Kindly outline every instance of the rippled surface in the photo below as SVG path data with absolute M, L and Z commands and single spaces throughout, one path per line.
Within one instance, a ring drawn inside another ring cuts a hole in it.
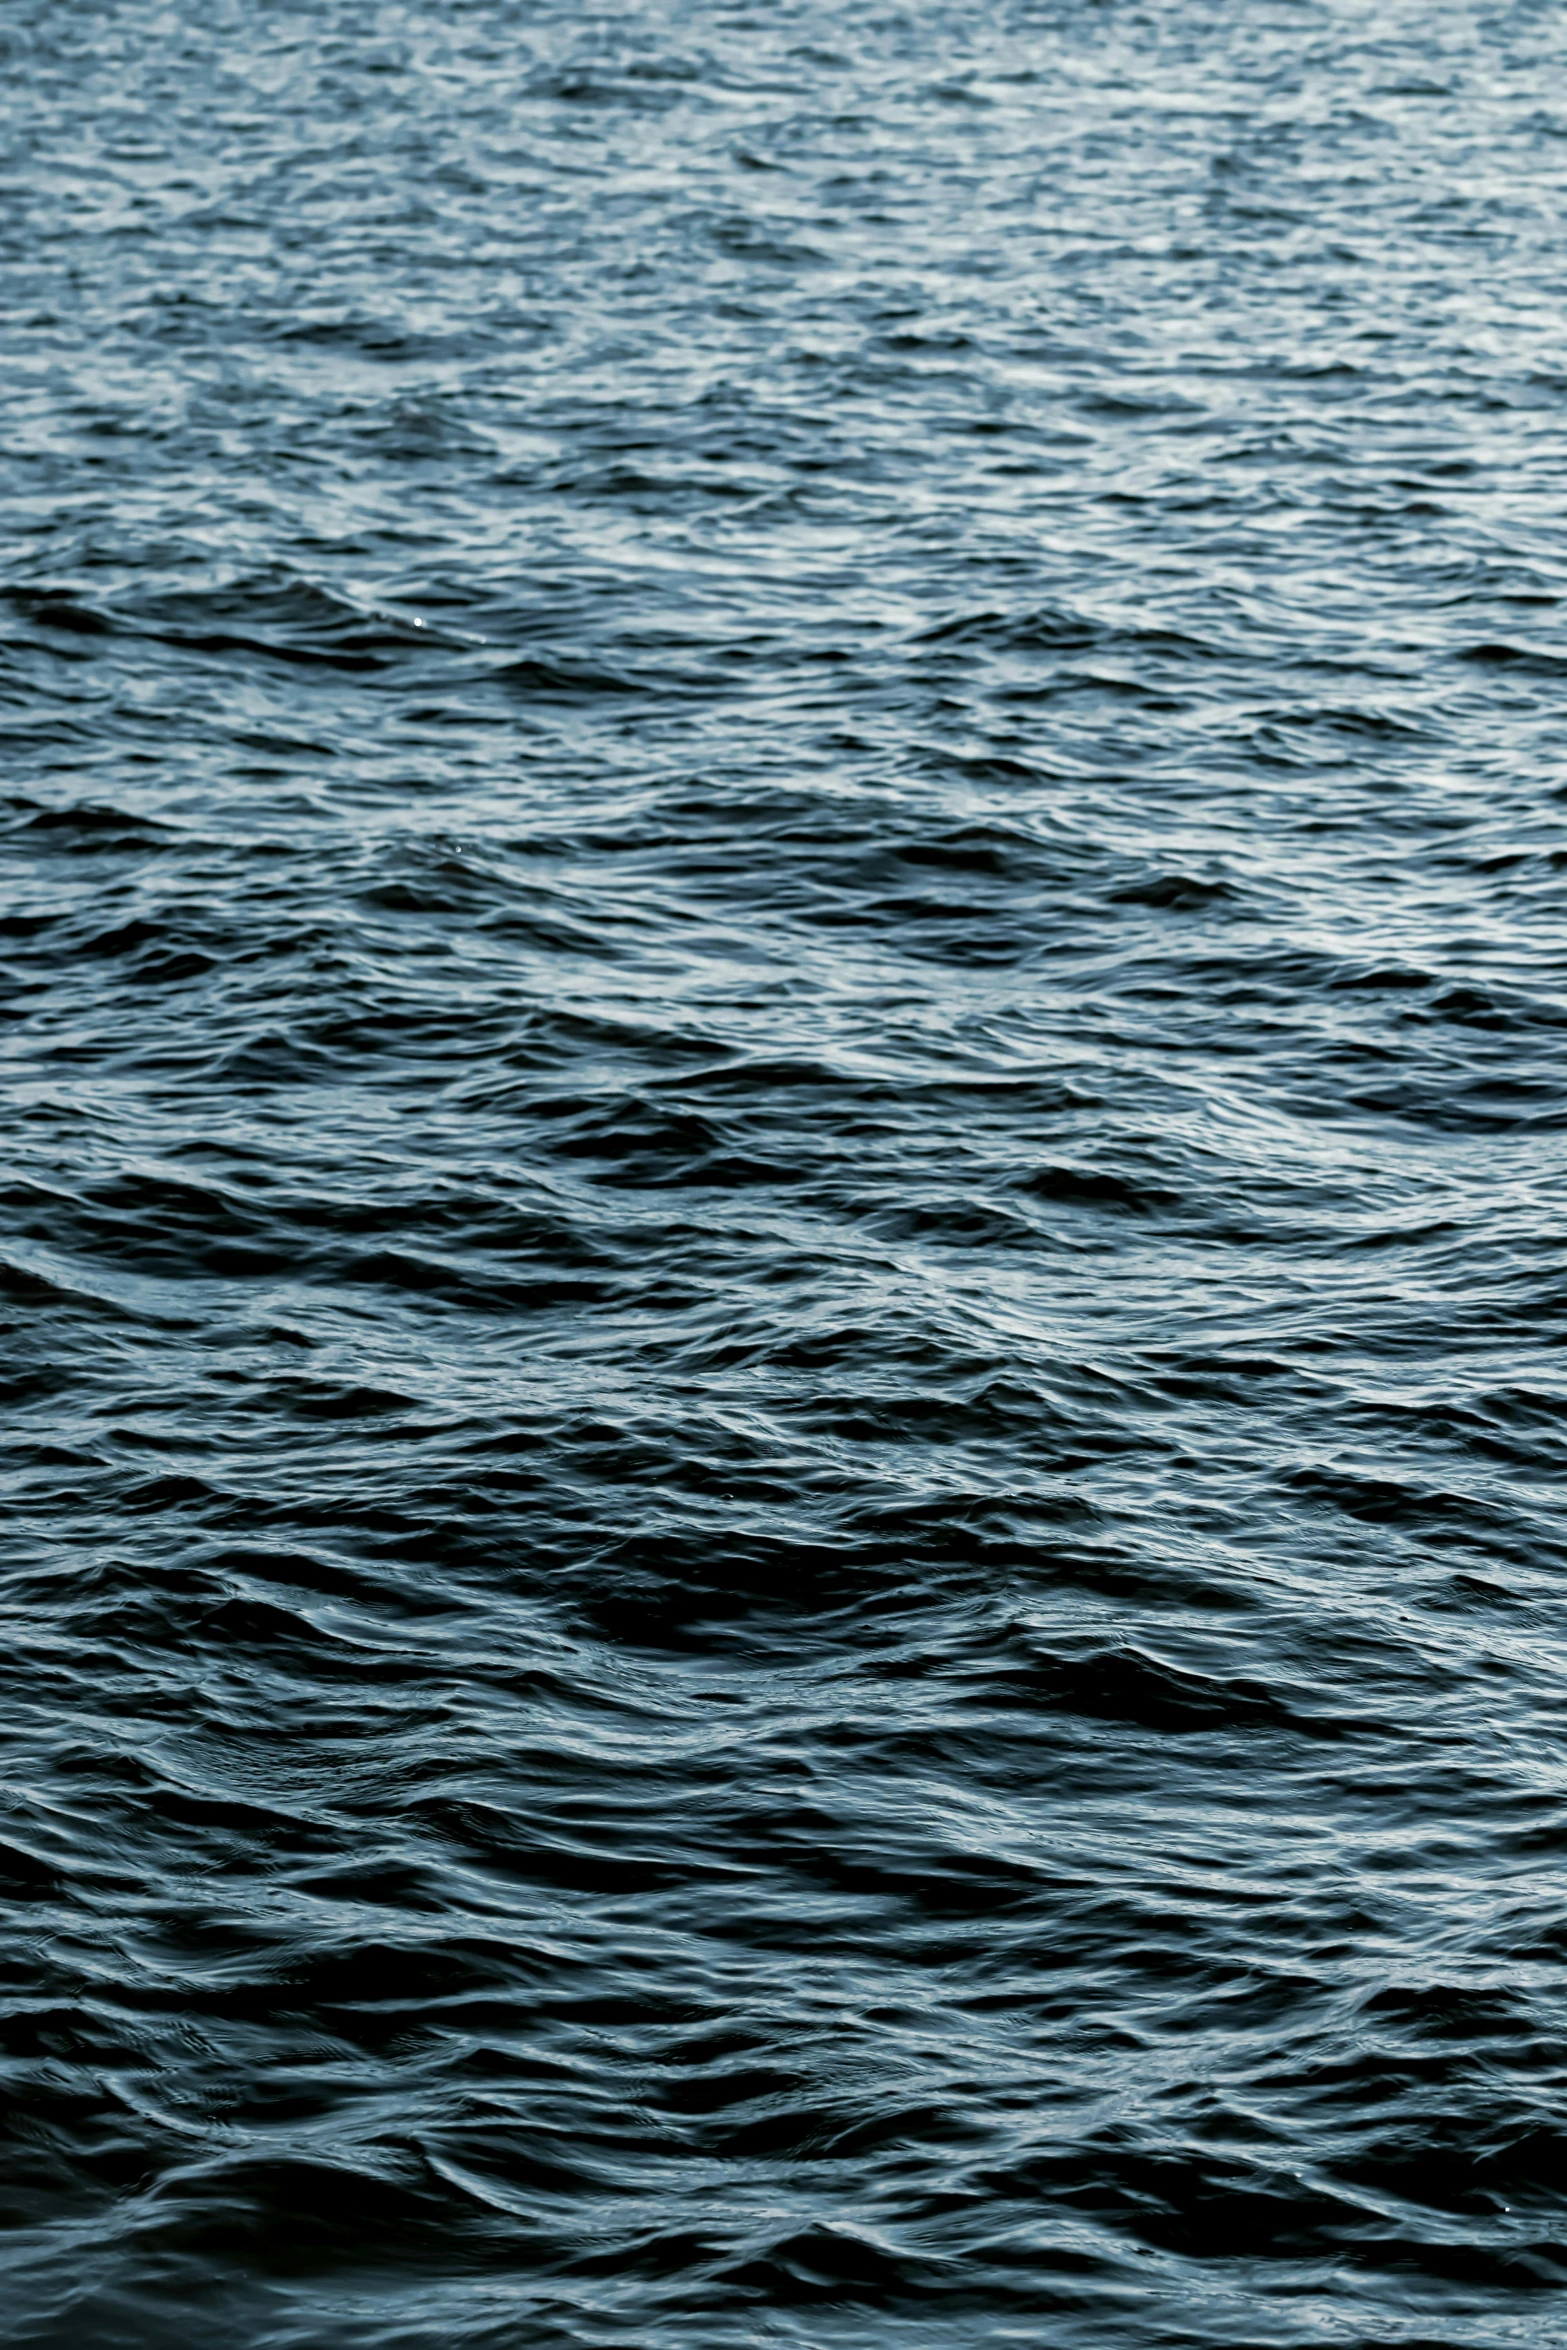
M 5 1061 L 4 2287 L 14 2343 L 303 2349 L 1548 2344 L 1567 2283 L 1561 1577 L 1564 1040 L 1563 197 L 1567 93 L 1559 11 L 1524 5 L 724 5 L 10 0 L 3 37 Z

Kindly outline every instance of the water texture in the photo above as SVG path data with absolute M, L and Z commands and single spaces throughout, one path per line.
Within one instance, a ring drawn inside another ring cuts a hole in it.
M 870 0 L 533 0 L 10 0 L 0 21 L 5 1440 L 0 2327 L 49 2350 L 740 2350 L 1550 2345 L 1567 2335 L 1563 1431 L 1567 834 L 1567 53 L 1559 8 L 1446 0 Z

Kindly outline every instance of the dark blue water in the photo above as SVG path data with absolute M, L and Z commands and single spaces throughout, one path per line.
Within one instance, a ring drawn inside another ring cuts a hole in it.
M 928 6 L 644 0 L 597 14 L 553 0 L 10 0 L 0 21 L 5 1431 L 0 2335 L 53 2350 L 904 2350 L 1551 2345 L 1567 2335 L 1567 1754 L 1563 1702 L 1567 1055 L 1567 60 L 1560 9 L 1509 0 L 935 0 Z

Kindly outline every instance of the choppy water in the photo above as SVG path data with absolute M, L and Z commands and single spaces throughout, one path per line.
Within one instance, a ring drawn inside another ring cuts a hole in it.
M 3 37 L 5 1059 L 4 2339 L 15 2344 L 465 2350 L 1550 2344 L 1567 2332 L 1563 1450 L 1567 585 L 1567 51 L 1546 6 L 645 0 L 605 13 L 497 0 L 8 0 Z

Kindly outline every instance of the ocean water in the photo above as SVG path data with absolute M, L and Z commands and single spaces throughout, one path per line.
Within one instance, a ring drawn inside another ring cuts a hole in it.
M 57 2350 L 1186 2350 L 1494 2350 L 1567 2338 L 1567 1809 L 1562 1598 L 1567 1084 L 1567 55 L 1560 9 L 1516 0 L 767 0 L 8 0 L 0 25 L 5 1497 L 0 1752 L 0 2339 Z

